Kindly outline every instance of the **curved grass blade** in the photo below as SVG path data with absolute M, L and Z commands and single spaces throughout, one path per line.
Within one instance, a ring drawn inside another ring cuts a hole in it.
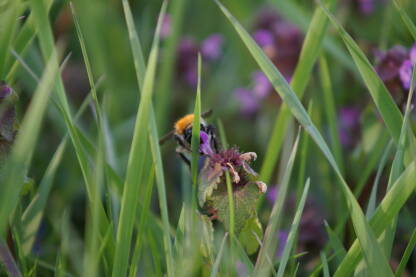
M 276 201 L 273 206 L 268 225 L 266 228 L 263 241 L 263 246 L 262 246 L 258 255 L 253 275 L 256 276 L 268 275 L 271 269 L 270 264 L 268 261 L 268 257 L 274 257 L 274 253 L 276 253 L 277 246 L 277 242 L 275 238 L 275 235 L 279 229 L 281 223 L 283 208 L 285 201 L 287 197 L 288 189 L 293 167 L 296 156 L 301 132 L 299 131 L 296 139 L 293 146 L 292 151 L 289 158 L 287 162 L 286 170 L 279 188 L 279 192 L 278 197 Z
M 140 188 L 140 184 L 144 184 L 146 172 L 144 173 L 145 161 L 148 156 L 147 145 L 148 145 L 147 136 L 147 132 L 149 125 L 150 108 L 151 104 L 157 63 L 159 41 L 159 37 L 162 20 L 166 10 L 166 2 L 164 2 L 161 9 L 151 51 L 149 56 L 149 60 L 143 84 L 143 88 L 141 100 L 139 105 L 132 144 L 130 152 L 124 188 L 121 204 L 120 219 L 117 232 L 116 246 L 112 276 L 126 276 L 130 254 L 130 248 L 134 224 L 137 208 L 137 196 Z
M 416 246 L 416 228 L 415 228 L 412 234 L 408 244 L 403 255 L 395 274 L 396 277 L 400 277 L 403 276 L 403 273 L 410 258 L 410 257 Z
M 223 254 L 224 248 L 226 244 L 226 241 L 228 234 L 227 232 L 224 236 L 224 237 L 220 246 L 219 252 L 218 253 L 210 275 L 210 277 L 216 277 L 218 273 L 220 264 Z
M 31 157 L 39 135 L 43 116 L 47 108 L 49 98 L 55 79 L 58 74 L 59 70 L 57 66 L 57 56 L 53 55 L 48 63 L 47 67 L 33 97 L 30 105 L 26 113 L 15 142 L 12 148 L 10 156 L 5 166 L 2 170 L 2 186 L 0 186 L 0 235 L 4 236 L 9 217 L 13 212 L 19 201 L 19 193 L 24 181 L 28 169 L 30 164 Z
M 299 61 L 294 72 L 291 84 L 292 88 L 300 99 L 303 95 L 310 78 L 310 74 L 319 54 L 327 30 L 328 20 L 320 7 L 318 7 L 315 11 L 302 46 Z M 278 158 L 287 128 L 292 117 L 286 103 L 283 103 L 279 110 L 267 148 L 266 154 L 260 173 L 261 178 L 265 183 L 269 183 Z M 325 2 L 331 6 L 335 5 L 336 0 L 327 0 Z
M 380 237 L 382 233 L 390 224 L 393 219 L 398 213 L 416 188 L 416 182 L 413 181 L 416 179 L 416 163 L 415 161 L 408 165 L 408 166 L 403 173 L 392 186 L 391 190 L 387 193 L 378 207 L 370 221 L 370 225 L 376 237 Z M 362 251 L 359 243 L 356 239 L 348 251 L 347 255 L 338 268 L 334 276 L 350 276 L 355 267 L 361 259 Z
M 305 185 L 301 200 L 300 201 L 292 224 L 290 230 L 286 245 L 285 246 L 279 266 L 277 277 L 283 277 L 286 267 L 288 261 L 294 244 L 297 232 L 298 232 L 299 224 L 303 211 L 308 193 L 310 185 L 310 182 L 309 177 Z
M 393 2 L 401 17 L 403 21 L 407 27 L 409 31 L 413 37 L 414 40 L 416 40 L 416 27 L 409 16 L 406 12 L 397 1 L 398 0 L 393 0 Z
M 330 277 L 328 262 L 326 257 L 325 253 L 321 252 L 320 254 L 321 260 L 321 262 L 323 266 L 323 276 L 326 277 Z
M 8 58 L 10 55 L 10 48 L 15 31 L 17 23 L 18 14 L 20 6 L 20 0 L 2 0 L 0 3 L 0 65 L 0 78 L 2 81 L 5 77 L 6 67 Z
M 325 156 L 340 180 L 341 188 L 347 202 L 351 215 L 355 231 L 360 243 L 365 250 L 364 254 L 367 264 L 372 271 L 380 276 L 392 276 L 393 274 L 385 256 L 372 231 L 361 209 L 359 204 L 345 181 L 335 160 L 328 146 L 308 115 L 306 111 L 293 91 L 290 87 L 285 79 L 247 32 L 240 24 L 218 0 L 215 1 L 232 24 L 254 58 L 262 70 L 266 75 L 283 100 L 288 106 L 290 110 L 300 123 L 311 136 Z M 377 266 L 374 265 L 377 260 Z

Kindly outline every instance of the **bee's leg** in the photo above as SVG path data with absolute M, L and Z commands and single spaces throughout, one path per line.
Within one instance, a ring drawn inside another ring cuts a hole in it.
M 214 126 L 210 125 L 208 125 L 207 128 L 207 133 L 211 135 L 213 146 L 216 153 L 220 152 L 219 151 L 219 146 L 218 141 L 216 135 L 216 130 Z
M 179 152 L 178 153 L 180 157 L 189 167 L 190 169 L 191 165 L 190 161 L 183 153 Z

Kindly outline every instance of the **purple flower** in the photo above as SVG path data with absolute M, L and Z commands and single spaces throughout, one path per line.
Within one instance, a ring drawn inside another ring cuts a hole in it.
M 206 155 L 212 155 L 214 152 L 211 147 L 211 141 L 209 136 L 206 132 L 202 131 L 200 131 L 200 138 L 201 142 L 199 148 L 200 146 L 200 152 L 201 152 Z
M 278 247 L 276 252 L 276 256 L 280 257 L 283 253 L 285 247 L 288 239 L 288 232 L 286 231 L 279 231 L 278 236 Z
M 359 109 L 355 107 L 345 107 L 340 110 L 338 115 L 339 127 L 339 133 L 341 144 L 345 147 L 349 147 L 353 146 L 356 141 L 357 141 L 360 130 L 360 116 L 361 114 Z
M 197 84 L 197 65 L 198 47 L 194 41 L 194 40 L 188 37 L 184 37 L 186 38 L 182 39 L 179 45 L 177 55 L 177 73 L 179 78 L 192 87 L 195 87 Z
M 260 106 L 259 100 L 252 91 L 245 88 L 239 88 L 234 91 L 235 98 L 236 97 L 238 102 L 240 102 L 241 112 L 243 115 L 247 116 L 251 116 L 257 112 L 260 107 Z
M 268 79 L 264 73 L 260 71 L 253 72 L 252 79 L 254 83 L 253 91 L 256 96 L 261 99 L 265 98 L 269 93 L 272 89 L 272 86 Z
M 399 73 L 402 84 L 404 88 L 408 90 L 410 88 L 412 76 L 413 66 L 411 60 L 407 60 L 403 62 L 400 68 Z
M 1 82 L 0 87 L 0 99 L 3 99 L 10 95 L 12 93 L 12 89 L 8 86 L 7 86 L 5 82 Z
M 221 50 L 223 42 L 223 38 L 222 36 L 218 34 L 214 34 L 205 39 L 202 43 L 201 47 L 201 51 L 202 55 L 205 59 L 213 61 L 214 60 L 218 59 L 221 53 Z
M 375 6 L 374 4 L 374 0 L 358 0 L 358 6 L 359 10 L 362 14 L 367 15 L 371 14 L 374 10 Z
M 256 41 L 259 46 L 263 48 L 264 47 L 269 46 L 274 44 L 274 40 L 272 32 L 269 31 L 264 29 L 258 29 L 253 35 L 254 40 Z
M 240 261 L 237 261 L 236 264 L 237 277 L 245 277 L 249 276 L 248 269 L 246 265 Z
M 166 14 L 163 19 L 160 32 L 160 38 L 163 39 L 167 38 L 170 35 L 171 31 L 171 20 L 170 15 Z
M 278 191 L 277 186 L 271 186 L 273 187 L 269 188 L 266 194 L 266 198 L 270 203 L 272 205 L 276 202 L 278 194 Z

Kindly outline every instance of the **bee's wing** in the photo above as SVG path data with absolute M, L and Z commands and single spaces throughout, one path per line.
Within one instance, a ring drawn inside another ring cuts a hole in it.
M 198 181 L 198 202 L 200 207 L 203 207 L 207 198 L 209 197 L 216 188 L 224 171 L 222 167 L 219 163 L 213 164 L 215 165 L 210 164 L 210 158 L 205 158 L 204 165 L 201 170 L 199 174 Z

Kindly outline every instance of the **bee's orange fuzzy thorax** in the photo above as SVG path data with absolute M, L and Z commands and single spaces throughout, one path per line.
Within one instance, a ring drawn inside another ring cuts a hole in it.
M 183 134 L 184 130 L 190 125 L 192 124 L 194 119 L 194 115 L 193 114 L 189 114 L 176 121 L 176 122 L 174 126 L 176 134 Z

